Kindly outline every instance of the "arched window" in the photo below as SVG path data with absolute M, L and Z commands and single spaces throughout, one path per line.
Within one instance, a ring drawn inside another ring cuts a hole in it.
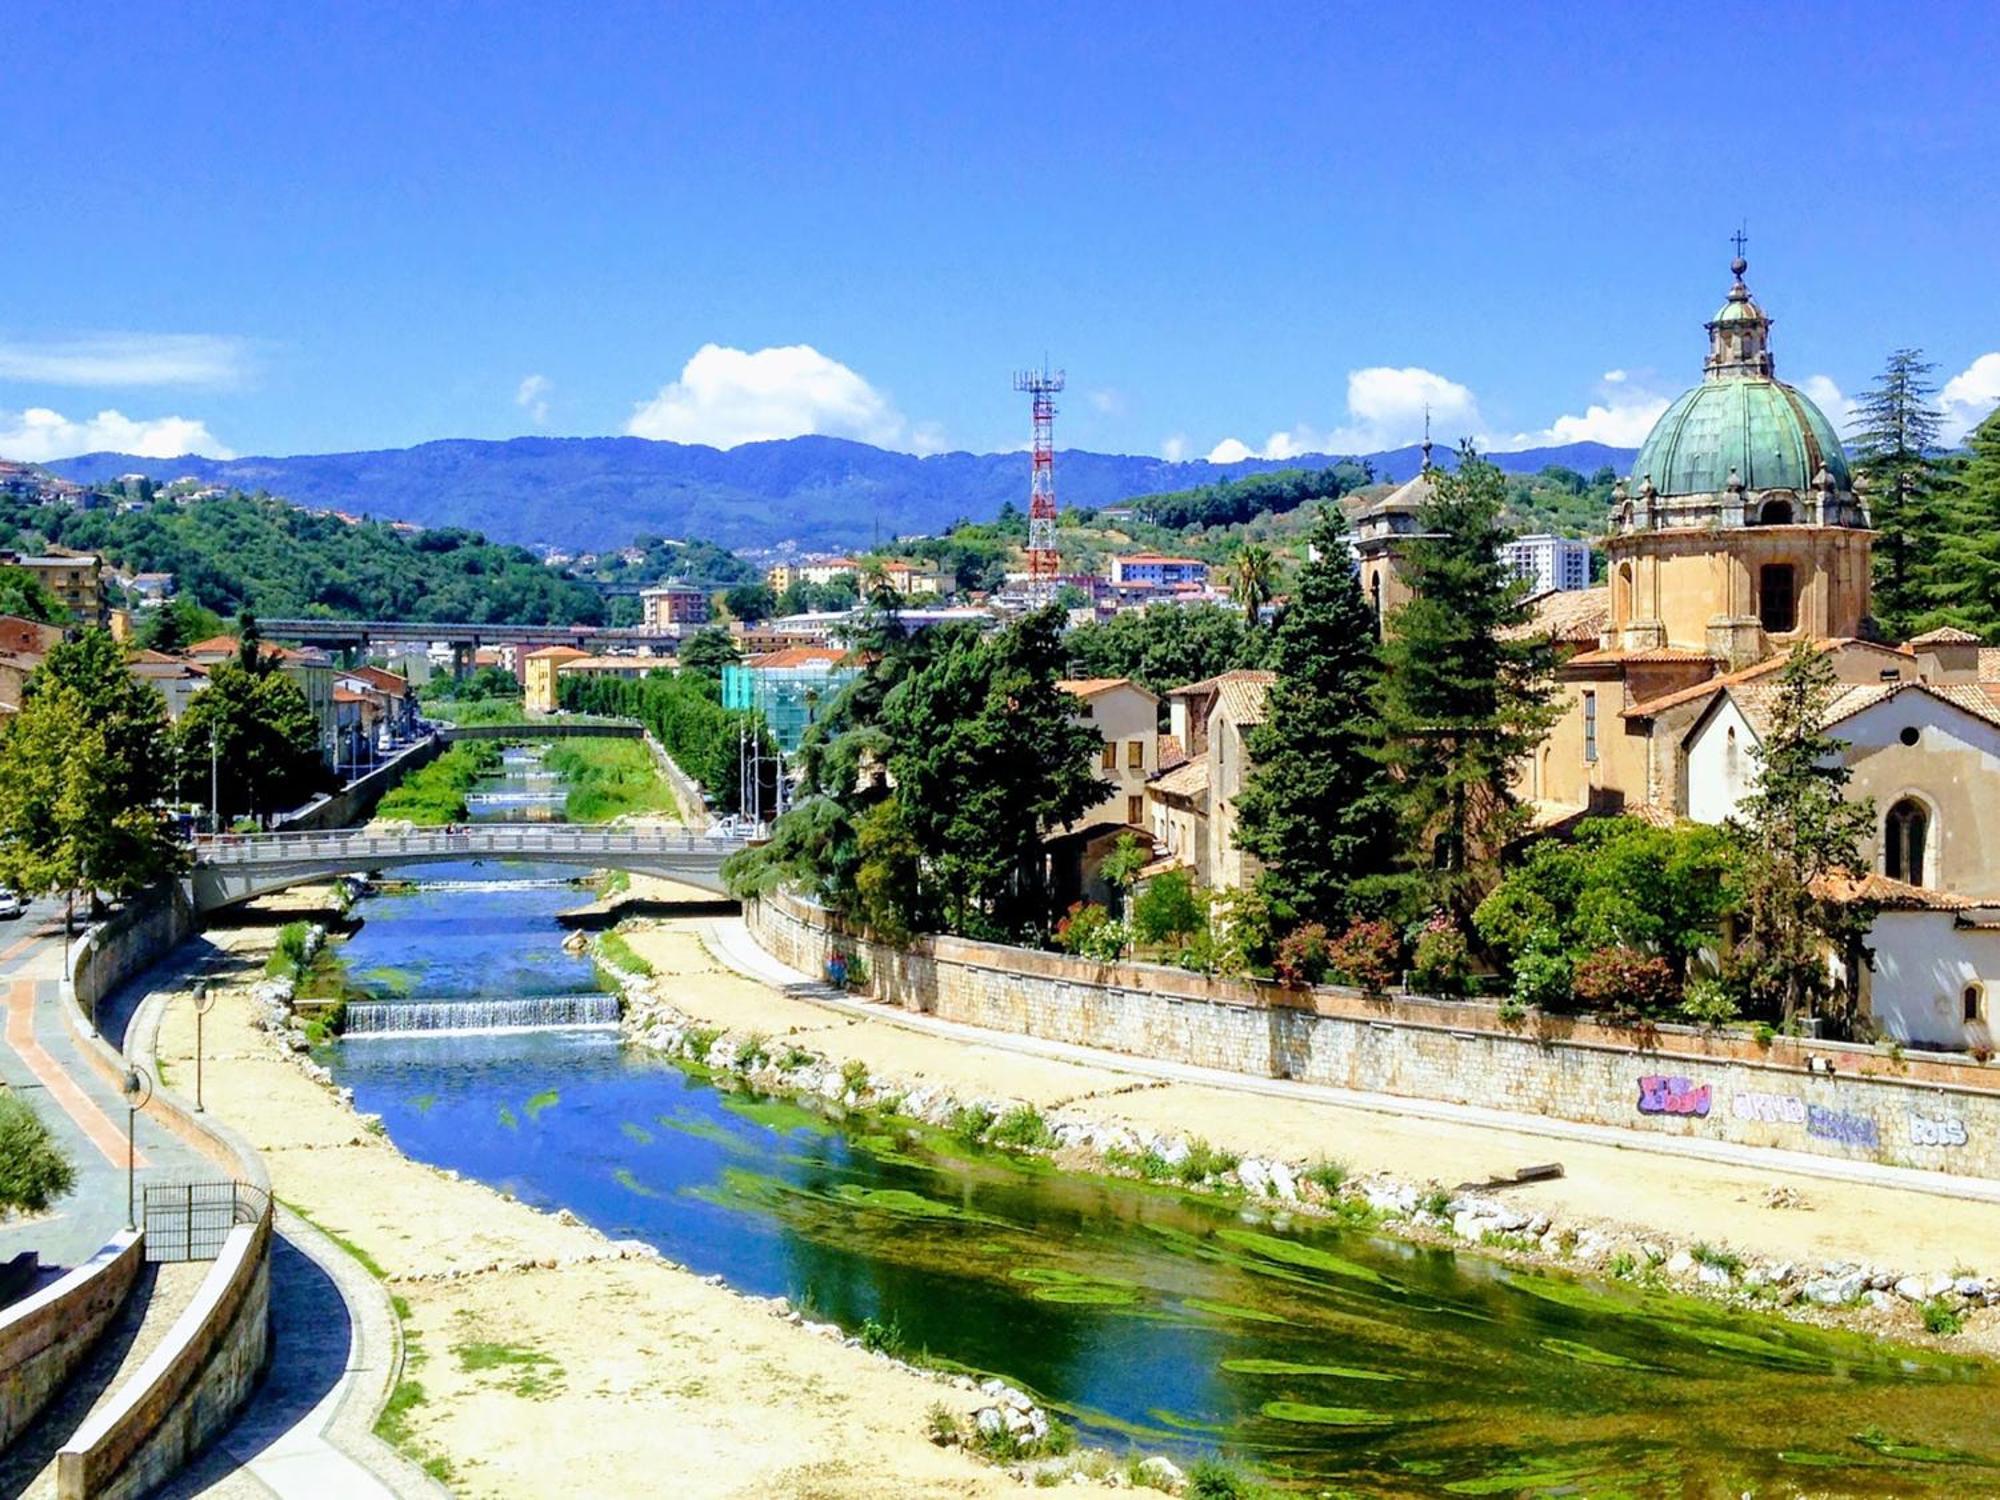
M 1885 817 L 1883 843 L 1883 871 L 1889 878 L 1920 886 L 1926 884 L 1926 855 L 1928 840 L 1929 813 L 1921 803 L 1906 797 L 1895 803 Z
M 1796 628 L 1797 620 L 1795 570 L 1790 564 L 1766 564 L 1759 569 L 1758 605 L 1760 622 L 1765 631 L 1776 634 L 1788 633 Z
M 1793 507 L 1789 501 L 1781 499 L 1773 499 L 1763 502 L 1758 512 L 1757 525 L 1791 525 L 1794 518 Z
M 1627 562 L 1619 565 L 1616 575 L 1616 596 L 1614 600 L 1614 621 L 1621 626 L 1630 622 L 1633 610 L 1633 595 L 1634 575 L 1632 563 Z

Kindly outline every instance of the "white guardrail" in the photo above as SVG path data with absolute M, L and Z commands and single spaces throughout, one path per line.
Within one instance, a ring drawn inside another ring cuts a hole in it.
M 569 854 L 686 855 L 724 857 L 745 847 L 743 839 L 696 834 L 685 831 L 593 831 L 571 827 L 492 823 L 391 833 L 341 831 L 198 836 L 192 843 L 196 863 L 209 866 L 307 863 L 326 860 L 353 861 L 438 854 L 487 853 L 498 855 Z

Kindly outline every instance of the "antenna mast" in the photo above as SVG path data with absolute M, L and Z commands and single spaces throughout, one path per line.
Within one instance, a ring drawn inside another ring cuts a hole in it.
M 1052 395 L 1064 389 L 1064 371 L 1051 372 L 1045 367 L 1040 371 L 1017 371 L 1014 377 L 1014 390 L 1030 393 L 1033 424 L 1032 462 L 1027 551 L 1029 600 L 1032 607 L 1042 607 L 1053 600 L 1059 569 L 1059 557 L 1055 535 L 1057 509 L 1053 489 L 1053 418 L 1056 410 Z

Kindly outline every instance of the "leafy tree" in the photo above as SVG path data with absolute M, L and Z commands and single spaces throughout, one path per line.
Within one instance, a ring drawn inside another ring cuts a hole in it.
M 1409 872 L 1428 901 L 1464 916 L 1484 894 L 1503 850 L 1525 825 L 1512 788 L 1513 767 L 1538 744 L 1556 716 L 1550 702 L 1551 651 L 1545 640 L 1507 633 L 1527 623 L 1526 584 L 1500 558 L 1510 534 L 1501 523 L 1505 479 L 1467 443 L 1455 472 L 1437 472 L 1419 520 L 1423 534 L 1407 547 L 1407 573 L 1416 595 L 1390 617 L 1377 700 L 1384 733 L 1380 756 L 1393 777 Z
M 1081 625 L 1071 630 L 1065 640 L 1071 675 L 1085 677 L 1128 677 L 1157 694 L 1231 670 L 1263 668 L 1271 649 L 1269 633 L 1251 628 L 1239 612 L 1220 605 L 1162 606 L 1123 612 L 1104 622 Z
M 1844 794 L 1852 774 L 1842 754 L 1847 746 L 1827 733 L 1822 722 L 1837 681 L 1831 661 L 1804 641 L 1798 643 L 1777 676 L 1769 733 L 1755 749 L 1756 778 L 1730 827 L 1738 842 L 1743 898 L 1742 930 L 1730 961 L 1730 975 L 1757 1011 L 1789 1020 L 1825 1008 L 1835 995 L 1827 960 L 1834 955 L 1853 967 L 1866 958 L 1863 942 L 1874 920 L 1874 910 L 1863 903 L 1841 900 L 1828 883 L 1865 874 L 1861 847 L 1873 824 L 1872 803 L 1849 801 Z
M 859 597 L 852 575 L 844 574 L 825 584 L 817 584 L 801 580 L 793 582 L 777 599 L 774 612 L 780 616 L 819 612 L 834 612 L 853 608 Z
M 1920 349 L 1894 350 L 1877 382 L 1859 398 L 1853 436 L 1861 474 L 1867 477 L 1872 522 L 1879 536 L 1875 550 L 1874 612 L 1892 639 L 1901 639 L 1932 604 L 1929 582 L 1941 520 L 1938 506 L 1936 453 L 1942 418 L 1933 401 L 1935 365 L 1925 360 Z
M 1134 834 L 1127 832 L 1118 836 L 1111 851 L 1099 865 L 1099 876 L 1114 894 L 1109 913 L 1113 919 L 1123 920 L 1127 894 L 1153 856 L 1151 848 Z
M 1039 936 L 1052 920 L 1042 836 L 1076 820 L 1103 796 L 1095 772 L 1099 735 L 1075 715 L 1073 699 L 1057 687 L 1062 660 L 1059 612 L 1044 608 L 987 637 L 970 628 L 949 633 L 923 665 L 900 682 L 883 702 L 882 725 L 889 738 L 888 764 L 903 821 L 922 852 L 925 881 L 955 932 L 998 939 Z
M 70 617 L 68 611 L 29 569 L 16 566 L 0 566 L 0 614 L 24 618 L 43 624 L 68 624 Z
M 760 580 L 733 585 L 724 594 L 724 606 L 733 618 L 749 623 L 754 623 L 769 618 L 777 611 L 778 597 L 767 583 Z
M 1275 590 L 1277 575 L 1277 562 L 1269 547 L 1256 543 L 1246 543 L 1238 550 L 1228 570 L 1231 591 L 1244 611 L 1247 623 L 1253 626 L 1257 624 L 1262 606 L 1270 600 Z
M 262 655 L 257 670 L 247 669 L 240 660 L 223 661 L 211 669 L 208 683 L 193 696 L 173 732 L 182 797 L 206 803 L 213 790 L 220 800 L 215 812 L 224 824 L 242 815 L 258 817 L 296 807 L 329 785 L 329 776 L 322 762 L 318 723 L 302 690 L 291 678 L 274 668 L 272 656 Z
M 1571 840 L 1545 839 L 1535 844 L 1482 902 L 1473 916 L 1476 928 L 1486 945 L 1512 966 L 1555 953 L 1570 967 L 1597 950 L 1620 948 L 1661 955 L 1678 985 L 1698 952 L 1722 947 L 1724 924 L 1739 905 L 1737 841 L 1721 827 L 1687 823 L 1664 829 L 1628 817 L 1585 819 Z
M 696 633 L 680 650 L 679 663 L 682 668 L 713 681 L 720 681 L 723 667 L 738 664 L 742 655 L 728 630 L 718 626 L 709 626 Z
M 177 597 L 164 603 L 150 615 L 140 632 L 139 642 L 145 648 L 167 653 L 177 653 L 198 642 L 213 638 L 225 629 L 221 617 L 184 597 Z
M 1314 501 L 1331 502 L 1372 481 L 1373 473 L 1365 463 L 1347 460 L 1317 472 L 1302 469 L 1271 472 L 1183 491 L 1142 496 L 1127 503 L 1151 524 L 1173 529 L 1212 528 L 1240 524 L 1261 515 L 1286 513 Z
M 0 744 L 0 879 L 25 892 L 68 891 L 124 897 L 139 891 L 176 867 L 177 854 L 159 805 L 169 782 L 165 706 L 158 693 L 129 674 L 122 649 L 104 630 L 93 628 L 51 650 L 25 687 L 20 711 Z
M 1386 871 L 1395 815 L 1378 752 L 1380 733 L 1374 702 L 1380 676 L 1372 610 L 1349 563 L 1345 524 L 1336 506 L 1322 506 L 1311 533 L 1312 557 L 1301 569 L 1274 632 L 1276 678 L 1267 700 L 1266 718 L 1248 737 L 1253 771 L 1238 801 L 1239 842 L 1267 865 L 1265 889 L 1275 905 L 1299 921 L 1316 921 L 1337 932 L 1350 914 L 1351 889 L 1357 878 Z
M 523 686 L 515 674 L 502 667 L 487 665 L 475 669 L 460 679 L 441 675 L 433 678 L 419 690 L 419 697 L 426 702 L 471 701 L 489 699 L 517 699 L 523 697 Z
M 1181 947 L 1204 929 L 1206 916 L 1199 896 L 1185 870 L 1169 870 L 1149 881 L 1132 905 L 1132 930 L 1139 942 L 1158 947 Z
M 74 1187 L 75 1168 L 40 1118 L 23 1099 L 11 1091 L 0 1092 L 0 1208 L 39 1214 Z

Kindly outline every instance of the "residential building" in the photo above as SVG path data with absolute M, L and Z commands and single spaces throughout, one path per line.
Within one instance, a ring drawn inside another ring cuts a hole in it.
M 933 563 L 890 560 L 881 565 L 884 580 L 889 587 L 904 598 L 934 597 L 951 593 L 956 587 L 956 577 L 937 568 Z
M 208 683 L 208 670 L 186 657 L 149 650 L 139 650 L 128 656 L 128 667 L 134 677 L 151 685 L 164 699 L 170 721 L 178 722 L 192 698 Z
M 1544 533 L 1520 536 L 1503 548 L 1503 559 L 1517 575 L 1530 581 L 1535 593 L 1585 590 L 1591 583 L 1591 549 L 1585 541 Z
M 334 697 L 335 666 L 332 658 L 320 650 L 285 647 L 266 642 L 261 646 L 261 654 L 298 685 L 318 725 L 320 742 L 329 765 L 333 762 L 338 726 Z M 239 639 L 224 634 L 188 646 L 183 654 L 195 664 L 207 669 L 240 653 Z
M 560 706 L 556 669 L 561 665 L 585 658 L 589 653 L 567 646 L 551 646 L 528 652 L 523 659 L 524 707 L 529 714 L 549 714 L 557 711 Z
M 0 567 L 19 567 L 27 571 L 83 625 L 103 625 L 107 619 L 107 603 L 104 592 L 102 559 L 95 554 L 52 548 L 41 554 L 26 554 L 0 549 Z
M 409 679 L 393 671 L 370 665 L 341 669 L 336 678 L 336 688 L 369 694 L 378 705 L 378 727 L 384 737 L 393 742 L 409 738 L 416 733 L 418 720 L 416 696 Z
M 1187 868 L 1199 886 L 1216 890 L 1237 888 L 1254 880 L 1262 866 L 1239 842 L 1237 803 L 1252 768 L 1247 737 L 1264 718 L 1266 698 L 1275 674 L 1244 669 L 1190 684 L 1168 693 L 1170 764 L 1149 782 L 1150 820 L 1157 847 L 1165 850 L 1155 868 Z
M 709 594 L 701 588 L 680 582 L 668 582 L 642 591 L 643 622 L 647 629 L 678 634 L 683 628 L 704 626 L 711 619 L 711 602 Z
M 1104 798 L 1070 828 L 1107 824 L 1144 830 L 1149 826 L 1146 785 L 1158 769 L 1158 696 L 1127 678 L 1067 679 L 1057 685 L 1077 700 L 1080 713 L 1099 734 L 1098 777 L 1105 786 Z
M 63 631 L 61 627 L 10 615 L 0 615 L 0 650 L 39 658 L 63 639 Z
M 851 557 L 842 556 L 808 561 L 797 564 L 797 580 L 807 583 L 821 585 L 832 583 L 842 578 L 858 579 L 863 570 L 863 565 Z
M 1205 588 L 1208 581 L 1209 568 L 1206 562 L 1196 558 L 1148 553 L 1138 553 L 1110 558 L 1110 578 L 1114 588 L 1122 590 L 1141 588 L 1170 590 L 1180 588 Z
M 655 672 L 672 670 L 674 663 L 672 658 L 660 656 L 616 655 L 584 655 L 576 658 L 555 663 L 556 702 L 560 704 L 562 684 L 572 680 L 588 678 L 599 679 L 608 677 L 631 681 L 640 679 Z

